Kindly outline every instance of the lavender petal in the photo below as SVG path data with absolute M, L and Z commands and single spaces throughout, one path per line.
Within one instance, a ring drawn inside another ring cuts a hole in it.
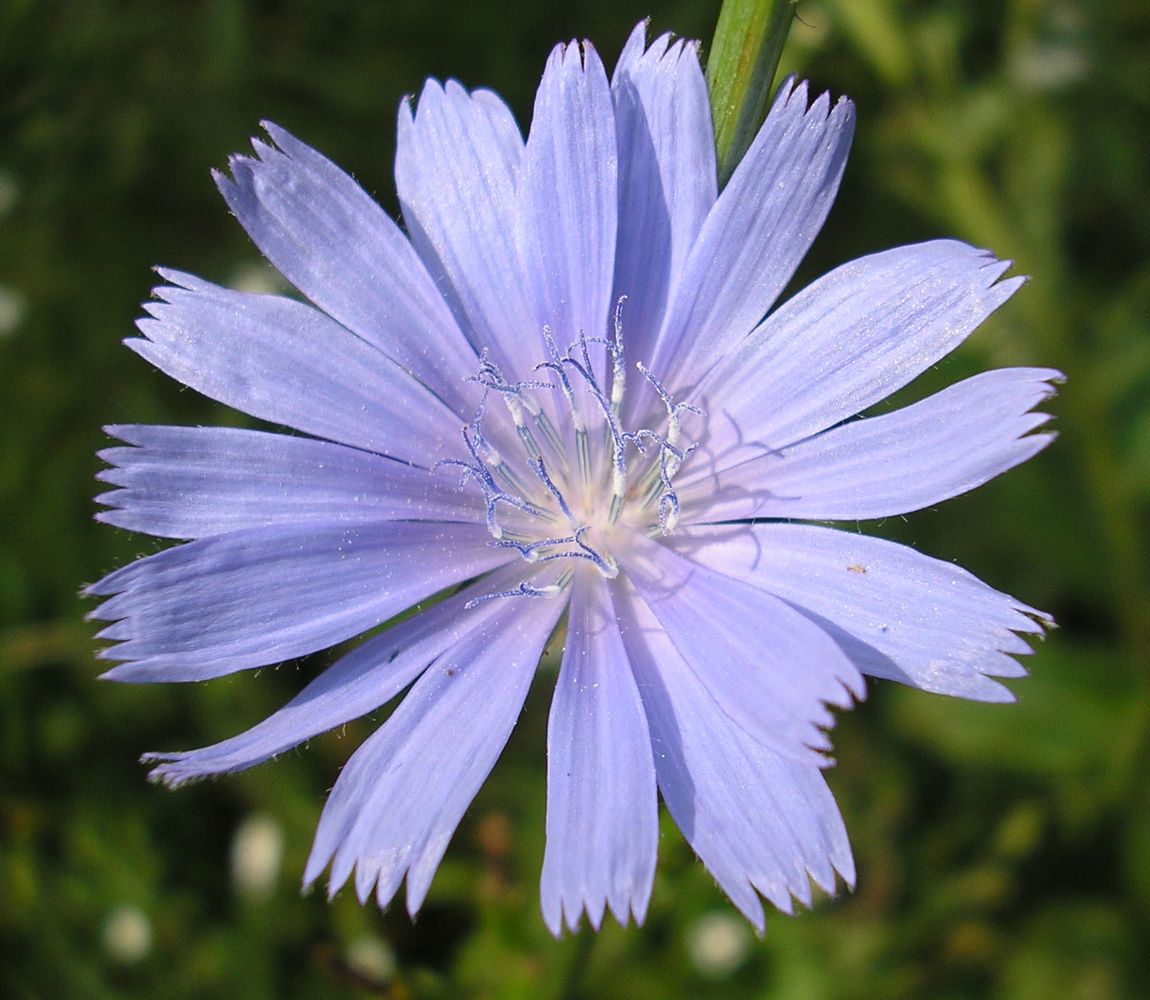
M 506 601 L 487 627 L 467 634 L 429 667 L 385 724 L 354 753 L 343 770 L 325 805 L 304 877 L 305 885 L 314 882 L 330 863 L 329 891 L 334 894 L 355 871 L 356 892 L 362 902 L 373 895 L 385 908 L 407 875 L 407 909 L 412 915 L 419 909 L 454 829 L 495 762 L 516 722 L 542 650 L 564 606 L 559 600 Z
M 698 391 L 709 416 L 711 436 L 708 446 L 715 454 L 736 443 L 760 446 L 764 451 L 783 449 L 852 416 L 896 391 L 952 350 L 1020 287 L 1023 278 L 999 279 L 1010 264 L 961 242 L 941 240 L 884 251 L 843 265 L 807 287 L 765 320 L 731 357 L 711 370 Z
M 749 445 L 720 456 L 692 482 L 685 481 L 679 490 L 684 523 L 709 523 L 758 517 L 821 520 L 852 520 L 890 516 L 914 511 L 967 492 L 1034 456 L 1054 439 L 1052 434 L 1031 434 L 1051 418 L 1031 410 L 1056 392 L 1052 382 L 1061 381 L 1061 373 L 1048 369 L 1013 368 L 982 373 L 890 414 L 845 423 L 782 450 L 766 452 Z M 752 456 L 739 463 L 740 451 Z M 724 462 L 738 463 L 723 469 Z
M 106 430 L 129 445 L 105 449 L 99 456 L 111 467 L 100 472 L 98 478 L 119 487 L 96 498 L 111 509 L 97 513 L 97 519 L 123 528 L 169 538 L 192 539 L 248 528 L 304 522 L 361 521 L 367 519 L 477 522 L 482 516 L 473 499 L 460 492 L 451 476 L 324 441 L 234 428 L 121 425 Z
M 855 871 L 845 827 L 819 767 L 771 752 L 729 719 L 682 657 L 660 624 L 634 592 L 621 587 L 620 610 L 633 625 L 622 634 L 649 721 L 659 788 L 675 822 L 722 889 L 760 933 L 765 925 L 759 892 L 783 912 L 792 912 L 792 899 L 811 904 L 810 879 L 830 894 L 836 890 L 836 871 L 848 887 L 853 886 Z
M 687 261 L 682 279 L 668 311 L 650 367 L 672 380 L 672 389 L 682 389 L 740 342 L 776 301 L 822 226 L 839 186 L 853 134 L 854 106 L 843 98 L 832 109 L 827 93 L 808 106 L 807 86 L 789 81 L 782 86 L 763 127 L 710 212 Z
M 524 293 L 524 279 L 514 238 L 514 220 L 524 144 L 511 113 L 497 96 L 486 90 L 470 94 L 457 83 L 426 82 L 414 113 L 407 103 L 400 107 L 396 169 L 397 190 L 412 241 L 453 308 L 462 329 L 479 351 L 488 349 L 494 362 L 511 373 L 528 373 L 538 361 L 536 316 Z
M 829 706 L 845 708 L 866 694 L 860 674 L 828 634 L 784 602 L 738 578 L 684 557 L 669 547 L 637 535 L 630 540 L 630 550 L 624 566 L 629 579 L 682 656 L 726 714 L 766 748 L 808 763 L 823 760 L 818 752 L 830 749 L 825 729 L 834 724 Z
M 540 345 L 539 331 L 548 324 L 561 350 L 583 334 L 590 338 L 606 336 L 614 269 L 617 214 L 617 155 L 614 113 L 609 85 L 601 62 L 591 43 L 573 44 L 557 46 L 550 55 L 536 98 L 532 123 L 527 141 L 519 192 L 517 239 L 530 300 L 536 307 L 533 344 Z
M 232 177 L 217 173 L 216 182 L 229 206 L 268 261 L 319 308 L 412 373 L 462 414 L 469 409 L 468 397 L 460 392 L 460 381 L 474 371 L 476 357 L 415 251 L 398 227 L 363 189 L 334 164 L 281 128 L 266 122 L 265 127 L 278 148 L 253 139 L 256 157 L 236 156 L 230 162 Z
M 628 296 L 623 315 L 627 355 L 634 360 L 649 359 L 668 301 L 673 294 L 688 255 L 717 196 L 715 152 L 708 95 L 695 44 L 685 40 L 674 42 L 665 33 L 645 48 L 646 24 L 635 27 L 620 57 L 612 78 L 619 157 L 619 217 L 613 299 Z
M 365 631 L 440 590 L 509 561 L 515 555 L 489 547 L 483 527 L 462 524 L 367 522 L 359 524 L 322 523 L 254 528 L 186 543 L 144 558 L 114 572 L 86 590 L 89 595 L 108 598 L 89 617 L 112 622 L 98 636 L 118 643 L 100 652 L 101 658 L 127 661 L 104 674 L 109 679 L 128 681 L 182 681 L 206 679 L 314 652 Z
M 127 340 L 127 345 L 171 377 L 216 400 L 257 417 L 321 437 L 419 464 L 459 440 L 460 418 L 397 365 L 319 311 L 283 297 L 232 291 L 177 272 L 160 272 L 172 284 L 156 289 L 159 300 L 145 305 L 149 316 L 136 324 L 144 337 Z
M 606 905 L 624 926 L 632 913 L 639 924 L 644 920 L 655 868 L 658 832 L 655 774 L 646 719 L 622 642 L 619 625 L 606 580 L 581 572 L 574 581 L 566 646 L 551 710 L 548 732 L 548 787 L 547 838 L 541 884 L 542 909 L 550 932 L 559 937 L 563 925 L 576 932 L 584 909 L 593 928 L 599 929 Z
M 210 746 L 190 751 L 145 754 L 144 760 L 158 764 L 149 776 L 173 787 L 208 776 L 242 770 L 257 765 L 317 735 L 340 726 L 377 709 L 397 695 L 431 663 L 459 642 L 490 637 L 493 621 L 507 611 L 501 603 L 490 601 L 467 609 L 468 602 L 489 592 L 510 589 L 523 575 L 519 566 L 513 565 L 488 574 L 452 596 L 369 639 L 330 666 L 281 709 L 243 733 Z
M 1026 673 L 1011 656 L 1027 654 L 1031 649 L 1019 636 L 1037 636 L 1053 623 L 1049 616 L 987 586 L 961 567 L 920 554 L 905 546 L 855 533 L 810 525 L 764 524 L 690 528 L 680 544 L 697 563 L 738 575 L 752 585 L 781 598 L 827 631 L 862 672 L 940 693 L 986 701 L 1014 701 L 1012 693 L 990 678 L 1019 676 Z

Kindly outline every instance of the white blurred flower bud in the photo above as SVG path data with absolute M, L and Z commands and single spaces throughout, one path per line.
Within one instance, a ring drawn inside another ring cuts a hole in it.
M 735 971 L 747 958 L 751 945 L 751 934 L 746 924 L 732 915 L 724 913 L 713 913 L 700 918 L 688 931 L 687 948 L 693 963 L 700 972 L 714 978 L 721 978 Z
M 387 943 L 375 936 L 364 935 L 354 939 L 348 944 L 345 957 L 348 967 L 367 980 L 384 984 L 394 976 L 396 966 L 394 953 Z
M 251 814 L 239 825 L 233 838 L 231 849 L 231 867 L 233 881 L 237 891 L 242 895 L 255 900 L 267 899 L 275 889 L 282 861 L 284 841 L 282 829 L 275 820 L 265 814 Z
M 152 937 L 152 925 L 147 915 L 137 907 L 126 905 L 119 907 L 111 912 L 105 921 L 103 929 L 103 944 L 109 956 L 118 962 L 126 965 L 138 963 L 151 951 Z
M 14 332 L 23 319 L 26 311 L 26 302 L 24 298 L 18 291 L 4 286 L 0 286 L 0 339 Z

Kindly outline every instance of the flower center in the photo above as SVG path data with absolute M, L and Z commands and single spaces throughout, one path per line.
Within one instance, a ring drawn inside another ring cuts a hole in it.
M 687 403 L 676 403 L 657 378 L 639 361 L 635 365 L 663 406 L 659 426 L 626 430 L 622 423 L 627 371 L 623 355 L 622 297 L 615 308 L 613 338 L 581 338 L 562 352 L 548 326 L 542 330 L 548 358 L 535 366 L 531 379 L 511 382 L 485 352 L 478 373 L 470 379 L 484 390 L 474 419 L 461 430 L 469 458 L 443 460 L 436 465 L 461 468 L 460 488 L 475 484 L 481 492 L 492 546 L 513 548 L 529 563 L 557 562 L 562 568 L 556 581 L 541 588 L 523 583 L 518 590 L 503 595 L 548 596 L 566 589 L 576 564 L 589 564 L 607 579 L 618 575 L 618 564 L 611 550 L 620 525 L 654 535 L 671 533 L 677 525 L 680 507 L 673 481 L 696 445 L 683 443 L 682 420 L 685 414 L 703 415 L 701 410 Z M 495 440 L 511 446 L 498 449 Z

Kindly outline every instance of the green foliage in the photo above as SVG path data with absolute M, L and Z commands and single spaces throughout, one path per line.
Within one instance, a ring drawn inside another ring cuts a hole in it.
M 237 732 L 286 700 L 325 658 L 202 685 L 141 689 L 101 683 L 78 587 L 158 544 L 91 523 L 101 424 L 125 421 L 212 423 L 238 419 L 166 381 L 121 347 L 159 263 L 230 282 L 261 277 L 257 257 L 217 198 L 207 174 L 270 117 L 326 151 L 395 211 L 390 171 L 396 102 L 432 74 L 502 91 L 525 123 L 544 56 L 557 38 L 590 36 L 610 62 L 636 19 L 653 12 L 653 28 L 707 39 L 716 11 L 677 1 L 637 8 L 591 2 L 510 10 L 503 4 L 248 2 L 48 4 L 26 0 L 0 5 L 0 849 L 0 995 L 16 998 L 610 997 L 1124 999 L 1150 991 L 1144 944 L 1150 937 L 1150 569 L 1150 202 L 1144 194 L 1150 171 L 1150 15 L 1143 0 L 1011 0 L 1002 4 L 833 0 L 799 4 L 781 65 L 857 102 L 859 133 L 840 199 L 795 285 L 846 259 L 895 244 L 949 233 L 996 250 L 1034 280 L 959 351 L 909 390 L 913 397 L 987 365 L 1055 364 L 1070 378 L 1055 406 L 1061 438 L 1046 454 L 972 495 L 873 529 L 962 564 L 1058 618 L 1061 628 L 1036 650 L 1014 706 L 970 705 L 881 684 L 836 730 L 838 766 L 829 774 L 852 832 L 860 874 L 859 891 L 792 919 L 772 914 L 763 940 L 750 937 L 668 821 L 647 927 L 551 940 L 538 915 L 537 882 L 542 855 L 548 674 L 543 672 L 505 756 L 460 829 L 419 921 L 296 890 L 322 800 L 346 756 L 379 719 L 361 721 L 251 773 L 172 793 L 145 783 L 138 753 L 200 745 Z M 235 876 L 231 852 L 253 829 L 284 854 L 266 884 Z

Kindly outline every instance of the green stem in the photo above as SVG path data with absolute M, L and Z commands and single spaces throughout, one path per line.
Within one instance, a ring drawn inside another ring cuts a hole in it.
M 749 147 L 765 118 L 775 73 L 793 15 L 795 0 L 723 0 L 706 67 L 715 131 L 720 186 L 724 185 Z
M 580 929 L 575 936 L 574 953 L 568 966 L 558 996 L 558 1000 L 576 1000 L 585 995 L 583 982 L 593 947 L 598 936 L 589 929 Z

